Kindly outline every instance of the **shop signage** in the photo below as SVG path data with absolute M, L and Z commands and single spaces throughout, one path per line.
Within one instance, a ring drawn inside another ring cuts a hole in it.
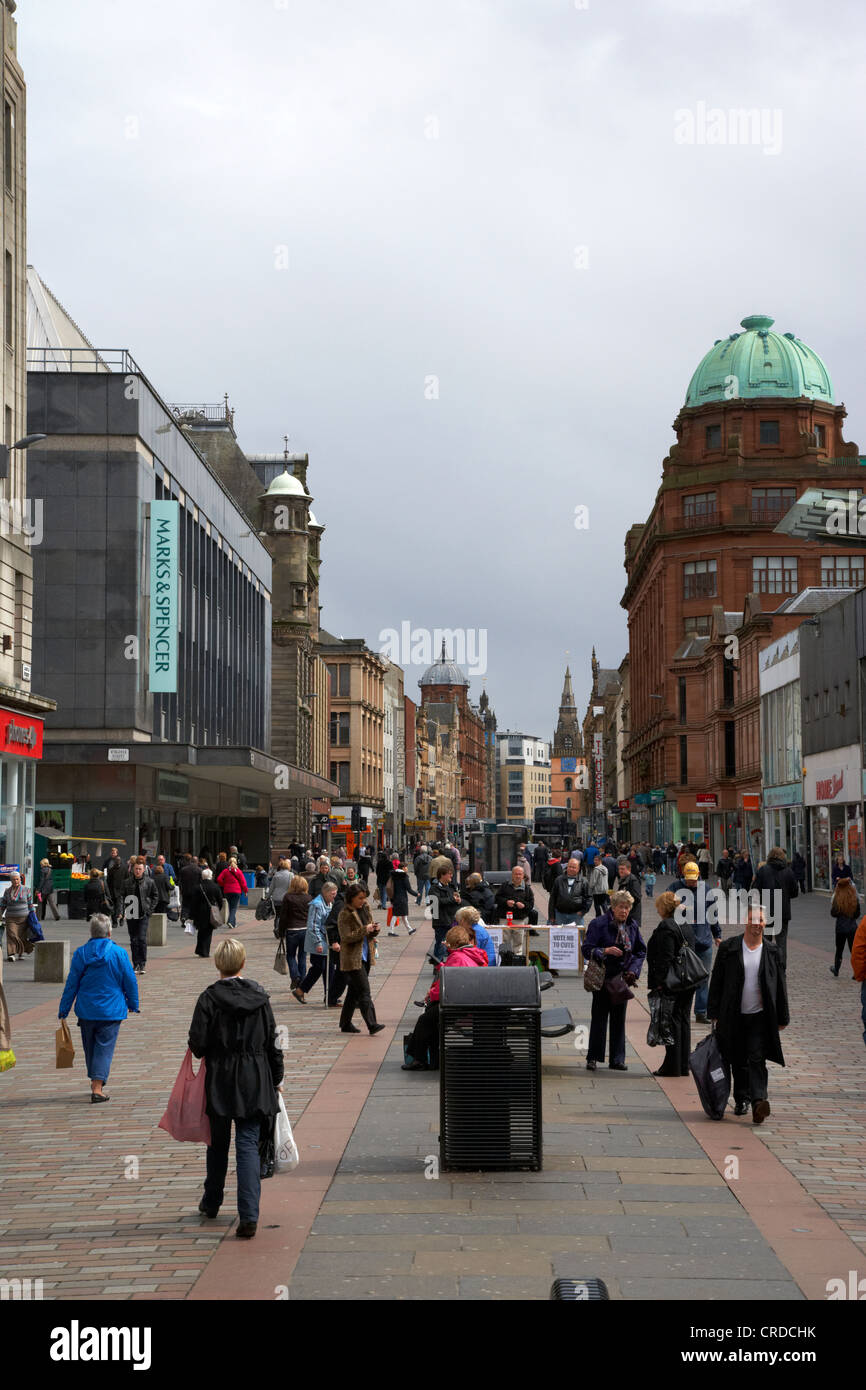
M 658 788 L 656 789 L 651 789 L 649 795 L 651 804 L 661 803 L 665 801 L 665 788 Z
M 595 802 L 596 810 L 603 810 L 604 804 L 604 776 L 603 753 L 603 735 L 596 732 L 593 736 L 593 749 L 595 780 Z
M 150 610 L 149 689 L 154 692 L 177 693 L 178 634 L 179 502 L 167 500 L 154 500 L 150 505 Z
M 756 811 L 760 809 L 760 794 L 743 794 L 742 801 L 744 810 Z
M 465 809 L 465 819 L 472 820 L 477 819 L 477 805 L 467 803 Z
M 695 798 L 697 807 L 716 807 L 718 803 L 718 799 L 717 794 L 705 793 L 698 793 Z
M 621 810 L 628 810 L 630 803 L 629 799 L 619 800 L 618 805 Z
M 765 810 L 792 805 L 802 804 L 803 796 L 803 791 L 801 782 L 774 787 L 765 788 L 763 793 Z
M 651 793 L 642 793 L 636 794 L 632 799 L 636 805 L 650 805 Z
M 815 798 L 817 803 L 834 801 L 844 789 L 844 769 L 840 769 L 815 780 Z
M 130 750 L 127 748 L 108 748 L 108 762 L 129 762 L 130 758 Z
M 43 721 L 29 718 L 13 712 L 0 709 L 0 752 L 37 759 L 42 758 Z

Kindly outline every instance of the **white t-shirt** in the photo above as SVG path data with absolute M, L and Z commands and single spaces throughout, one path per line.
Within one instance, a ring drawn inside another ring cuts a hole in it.
M 741 1012 L 745 1014 L 752 1014 L 762 1011 L 764 1006 L 759 981 L 759 972 L 763 947 L 763 942 L 754 949 L 749 948 L 744 937 L 742 947 L 742 953 L 745 972 L 745 981 L 741 998 Z

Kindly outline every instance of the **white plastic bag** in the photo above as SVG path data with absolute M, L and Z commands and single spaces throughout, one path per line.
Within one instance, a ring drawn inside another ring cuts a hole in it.
M 293 1171 L 299 1164 L 299 1153 L 293 1135 L 292 1130 L 283 1099 L 282 1094 L 278 1092 L 279 1110 L 275 1118 L 274 1140 L 275 1152 L 275 1174 L 283 1174 Z
M 178 886 L 176 884 L 172 886 L 169 897 L 169 906 L 172 908 L 180 909 L 181 905 L 181 898 Z

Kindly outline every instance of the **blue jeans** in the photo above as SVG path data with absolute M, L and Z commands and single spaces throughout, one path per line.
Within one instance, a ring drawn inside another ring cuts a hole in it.
M 574 921 L 582 922 L 584 917 L 583 912 L 575 913 L 571 913 L 555 911 L 555 925 L 563 925 L 576 922 Z
M 243 1222 L 258 1222 L 261 1181 L 261 1164 L 259 1146 L 262 1124 L 260 1119 L 236 1119 L 234 1119 L 237 1178 L 237 1202 L 239 1219 Z M 222 1204 L 228 1164 L 232 1119 L 210 1115 L 212 1144 L 206 1149 L 206 1178 L 204 1188 L 204 1203 L 211 1211 L 217 1211 Z
M 241 894 L 237 893 L 226 892 L 225 895 L 229 910 L 228 925 L 232 927 L 236 927 L 236 912 L 238 904 L 240 900 Z
M 709 978 L 695 991 L 695 1014 L 706 1014 L 708 1000 Z M 696 944 L 695 951 L 701 961 L 711 973 L 712 970 L 713 956 L 713 946 Z
M 417 904 L 420 905 L 421 901 L 429 894 L 430 886 L 430 882 L 429 878 L 421 879 L 416 880 L 418 888 L 416 899 Z
M 301 928 L 285 932 L 285 942 L 286 956 L 293 985 L 297 985 L 306 972 L 306 956 L 304 951 L 305 929 Z
M 88 1079 L 107 1082 L 116 1043 L 122 1020 L 97 1020 L 79 1019 L 78 1024 L 81 1032 Z
M 448 926 L 439 926 L 434 923 L 433 927 L 434 935 L 434 946 L 432 954 L 437 960 L 444 961 L 447 957 L 447 949 L 445 945 L 445 937 L 449 928 Z

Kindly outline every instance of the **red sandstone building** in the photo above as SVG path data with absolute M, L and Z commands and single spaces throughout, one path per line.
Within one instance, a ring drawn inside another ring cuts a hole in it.
M 761 823 L 759 735 L 757 717 L 757 646 L 744 665 L 738 642 L 748 595 L 760 596 L 747 615 L 749 641 L 765 627 L 763 645 L 786 629 L 783 622 L 765 624 L 765 616 L 807 587 L 856 588 L 864 583 L 864 552 L 790 538 L 774 529 L 806 487 L 861 488 L 863 477 L 857 446 L 841 437 L 846 408 L 834 402 L 830 375 L 820 358 L 794 335 L 772 332 L 772 319 L 755 314 L 741 321 L 744 331 L 717 341 L 696 370 L 674 425 L 677 440 L 663 464 L 661 485 L 648 520 L 626 533 L 627 584 L 621 603 L 628 610 L 630 663 L 630 735 L 623 751 L 630 778 L 632 838 L 655 841 L 706 836 L 713 852 L 723 843 L 745 845 Z M 636 794 L 655 804 L 635 805 Z M 745 718 L 743 703 L 755 713 Z
M 473 818 L 484 818 L 493 813 L 488 808 L 488 754 L 485 738 L 485 720 L 489 702 L 485 701 L 484 715 L 469 702 L 469 680 L 458 666 L 447 657 L 443 639 L 440 660 L 429 667 L 420 680 L 422 716 L 456 725 L 460 774 L 459 819 L 466 818 L 466 808 L 475 808 Z

